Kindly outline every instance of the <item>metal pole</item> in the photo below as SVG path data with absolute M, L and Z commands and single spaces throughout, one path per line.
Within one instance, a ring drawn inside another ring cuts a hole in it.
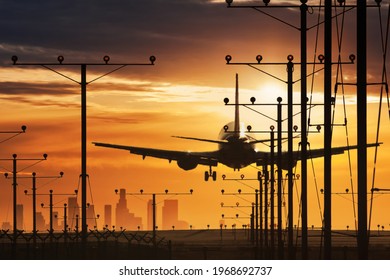
M 264 242 L 267 254 L 268 255 L 268 210 L 268 182 L 269 178 L 268 173 L 268 161 L 266 158 L 266 161 L 264 165 L 263 164 L 264 182 Z
M 307 110 L 307 78 L 306 80 L 307 72 L 307 12 L 308 8 L 306 4 L 307 0 L 301 0 L 302 5 L 300 6 L 301 12 L 301 184 L 302 222 L 302 258 L 307 259 L 307 249 L 308 243 L 307 234 L 307 221 L 308 217 L 307 204 Z
M 294 259 L 293 244 L 293 167 L 294 163 L 293 158 L 293 73 L 294 63 L 292 62 L 293 56 L 288 57 L 289 62 L 287 63 L 288 79 L 288 245 L 289 259 Z
M 263 254 L 263 180 L 261 172 L 259 170 L 258 174 L 259 184 L 260 206 L 259 205 L 260 212 L 260 219 L 259 217 L 260 223 L 260 248 L 262 256 Z
M 17 155 L 15 154 L 13 154 L 13 241 L 16 245 L 17 233 L 17 161 L 16 159 Z
M 367 50 L 366 43 L 367 45 L 366 0 L 358 0 L 357 3 L 357 120 L 358 166 L 358 253 L 359 259 L 368 259 L 368 246 L 367 223 L 367 142 Z
M 152 194 L 152 210 L 153 214 L 152 212 L 153 218 L 153 244 L 156 245 L 156 194 Z
M 254 219 L 255 206 L 252 202 L 251 210 L 250 225 L 251 229 L 250 230 L 250 239 L 252 244 L 256 243 L 255 242 L 255 238 Z
M 36 233 L 37 235 L 36 228 L 36 174 L 34 171 L 32 174 L 32 183 L 33 201 L 33 237 L 34 247 L 35 249 L 36 241 Z
M 332 13 L 332 0 L 325 0 L 325 34 L 324 47 L 325 51 L 324 80 L 324 259 L 331 259 L 332 236 L 331 235 L 331 197 L 332 183 L 331 179 L 332 173 L 331 166 L 332 154 L 331 156 L 332 126 L 331 106 L 332 90 Z
M 271 159 L 270 172 L 271 185 L 270 196 L 270 213 L 270 234 L 271 236 L 270 241 L 271 259 L 275 258 L 274 257 L 274 201 L 275 181 L 274 175 L 275 169 L 274 171 L 275 154 L 274 137 L 275 131 L 274 133 L 274 128 L 272 125 L 271 129 L 270 136 L 271 144 L 270 142 L 271 147 L 271 151 L 270 155 Z
M 52 238 L 53 230 L 53 190 L 50 190 L 49 193 L 49 206 L 50 218 L 49 222 L 50 220 L 50 234 Z
M 256 249 L 258 249 L 259 243 L 259 220 L 258 222 L 259 216 L 259 190 L 256 189 L 255 192 L 255 223 L 256 233 L 255 237 L 256 243 Z
M 64 231 L 66 237 L 67 229 L 67 205 L 65 202 L 64 207 Z
M 277 198 L 278 202 L 277 203 L 278 207 L 277 211 L 278 219 L 278 259 L 283 259 L 284 255 L 282 233 L 282 175 L 282 119 L 282 104 L 281 106 L 282 98 L 280 97 L 277 98 L 278 103 L 277 108 L 277 136 L 278 140 L 277 142 L 278 148 L 277 146 L 278 151 L 277 156 L 278 179 L 278 191 Z
M 87 231 L 87 215 L 86 211 L 87 205 L 87 149 L 86 145 L 87 139 L 87 94 L 86 86 L 87 88 L 86 73 L 86 64 L 81 64 L 81 122 L 82 126 L 81 130 L 81 166 L 82 188 L 81 196 L 82 202 L 81 201 L 82 215 L 82 243 L 86 243 Z

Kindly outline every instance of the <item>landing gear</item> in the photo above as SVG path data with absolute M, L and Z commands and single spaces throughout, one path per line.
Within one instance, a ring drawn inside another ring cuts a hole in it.
M 211 166 L 210 167 L 210 171 L 205 171 L 205 175 L 204 177 L 205 181 L 208 181 L 211 176 L 214 182 L 215 181 L 216 181 L 217 176 L 216 171 L 212 171 Z

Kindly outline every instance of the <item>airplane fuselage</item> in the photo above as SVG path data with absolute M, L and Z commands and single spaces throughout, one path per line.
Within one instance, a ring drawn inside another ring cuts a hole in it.
M 235 123 L 231 122 L 223 127 L 219 135 L 219 140 L 225 140 L 228 142 L 225 144 L 219 144 L 219 153 L 220 163 L 221 163 L 231 168 L 238 170 L 247 166 L 255 162 L 256 158 L 256 153 L 255 149 L 254 144 L 250 144 L 250 136 L 244 133 L 243 130 L 244 125 L 240 123 L 240 133 L 229 131 Z

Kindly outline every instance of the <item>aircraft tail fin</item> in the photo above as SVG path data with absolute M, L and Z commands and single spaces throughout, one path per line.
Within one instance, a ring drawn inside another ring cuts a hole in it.
M 235 100 L 235 112 L 234 129 L 234 134 L 237 136 L 239 136 L 240 132 L 240 127 L 239 110 L 239 98 L 238 79 L 238 75 L 236 72 L 236 83 Z

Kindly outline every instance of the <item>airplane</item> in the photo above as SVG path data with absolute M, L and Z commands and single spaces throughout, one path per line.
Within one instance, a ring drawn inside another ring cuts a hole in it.
M 180 168 L 187 171 L 194 169 L 199 165 L 204 165 L 209 167 L 209 171 L 205 171 L 204 180 L 208 181 L 210 177 L 216 182 L 217 176 L 216 171 L 212 171 L 212 167 L 216 167 L 220 163 L 233 169 L 238 170 L 254 163 L 258 166 L 269 164 L 270 152 L 258 151 L 255 147 L 256 144 L 270 141 L 269 139 L 261 140 L 257 140 L 244 130 L 244 123 L 240 123 L 239 105 L 238 76 L 236 73 L 235 110 L 235 117 L 233 121 L 223 126 L 218 136 L 217 140 L 178 136 L 173 137 L 182 139 L 206 142 L 218 144 L 218 150 L 201 152 L 193 152 L 169 150 L 130 146 L 96 142 L 91 142 L 96 146 L 126 150 L 133 154 L 142 155 L 143 159 L 150 157 L 166 159 L 170 162 L 175 160 Z M 350 149 L 357 149 L 356 145 L 354 146 L 346 146 L 331 148 L 332 155 L 341 154 Z M 311 149 L 307 156 L 308 159 L 322 157 L 324 156 L 324 149 Z M 282 152 L 282 156 L 283 160 L 282 169 L 288 170 L 287 152 Z M 295 167 L 297 161 L 301 159 L 301 155 L 299 151 L 293 151 L 293 162 Z M 374 144 L 368 144 L 367 147 L 379 146 L 382 143 Z

